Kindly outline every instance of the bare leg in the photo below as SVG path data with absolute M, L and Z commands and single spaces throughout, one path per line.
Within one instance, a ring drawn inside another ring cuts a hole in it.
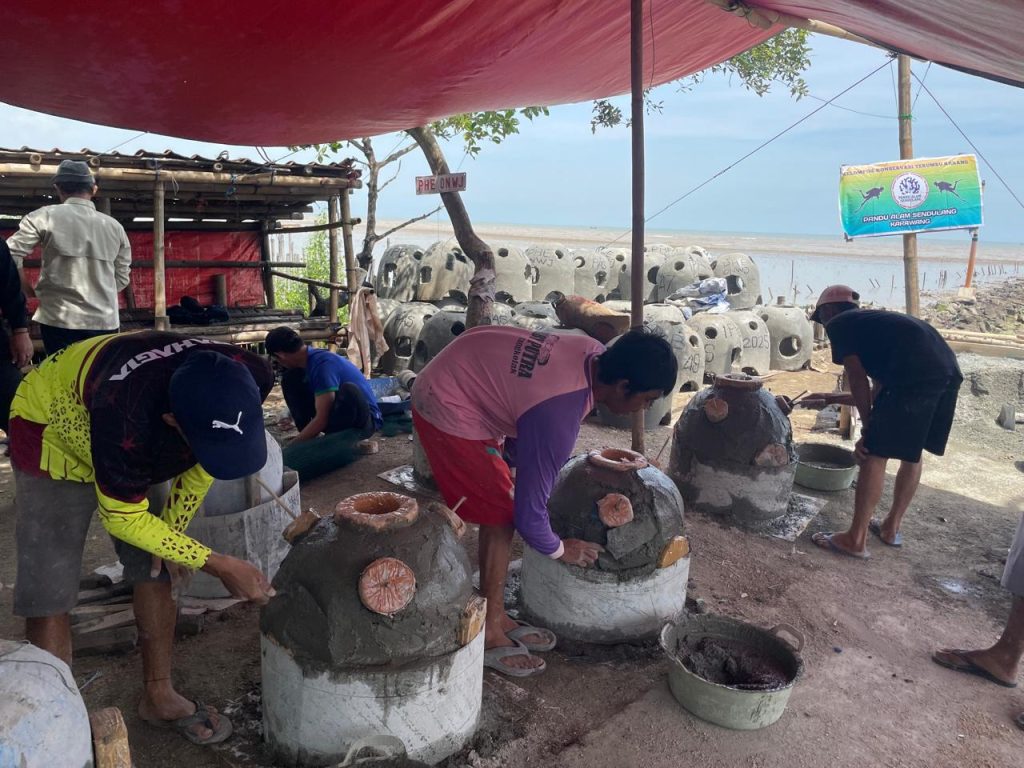
M 860 465 L 855 494 L 855 503 L 854 516 L 848 531 L 834 534 L 832 538 L 833 543 L 839 548 L 858 553 L 865 551 L 869 523 L 880 499 L 884 482 L 887 459 L 882 457 L 868 456 Z
M 25 629 L 26 639 L 32 644 L 56 656 L 62 660 L 70 667 L 72 663 L 72 646 L 69 613 L 52 616 L 30 618 L 26 618 Z
M 915 494 L 919 484 L 923 468 L 923 461 L 916 462 L 901 461 L 895 482 L 893 501 L 889 514 L 881 524 L 881 535 L 883 540 L 891 543 L 900 529 L 902 519 L 910 504 Z
M 513 526 L 491 526 L 481 525 L 479 529 L 479 561 L 481 592 L 487 601 L 485 624 L 485 648 L 491 648 L 515 645 L 505 633 L 516 625 L 506 614 L 504 606 L 504 593 L 514 531 Z M 502 663 L 515 668 L 530 669 L 541 665 L 541 659 L 529 656 L 514 656 L 505 658 Z
M 176 611 L 176 607 L 171 595 L 171 584 L 167 582 L 146 582 L 135 586 L 133 603 L 143 661 L 144 690 L 139 706 L 139 716 L 145 720 L 173 720 L 188 716 L 196 712 L 194 703 L 181 695 L 174 689 L 171 679 L 171 663 Z M 204 739 L 212 735 L 211 730 L 198 723 L 189 729 L 199 738 Z M 214 715 L 211 719 L 217 724 L 219 719 Z
M 956 664 L 957 657 L 967 659 L 1003 681 L 1010 682 L 1016 681 L 1024 651 L 1024 597 L 1015 596 L 1006 625 L 1001 636 L 995 644 L 984 650 L 966 650 L 942 649 L 936 652 L 934 656 Z

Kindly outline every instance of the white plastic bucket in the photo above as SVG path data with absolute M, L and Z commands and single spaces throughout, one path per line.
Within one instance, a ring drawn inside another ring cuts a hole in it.
M 531 548 L 525 547 L 521 574 L 521 606 L 530 619 L 567 639 L 606 644 L 644 639 L 656 636 L 666 622 L 674 621 L 684 613 L 690 560 L 688 555 L 665 568 L 655 569 L 652 573 L 622 582 L 616 574 L 570 566 L 540 554 Z
M 64 662 L 47 652 L 32 645 L 0 639 L 0 767 L 9 768 L 51 768 L 56 765 L 71 768 L 92 768 L 93 756 L 90 723 L 86 708 L 70 670 Z
M 480 632 L 469 644 L 451 654 L 396 669 L 361 668 L 318 672 L 304 670 L 287 650 L 265 635 L 261 638 L 264 733 L 279 761 L 289 766 L 317 766 L 340 761 L 354 742 L 365 737 L 384 734 L 396 737 L 405 744 L 410 758 L 433 764 L 453 755 L 467 743 L 477 728 L 482 700 L 484 633 Z

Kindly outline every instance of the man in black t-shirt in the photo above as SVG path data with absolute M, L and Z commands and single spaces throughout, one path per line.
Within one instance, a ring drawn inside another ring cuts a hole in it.
M 833 362 L 843 365 L 851 393 L 819 393 L 806 397 L 804 405 L 837 403 L 856 406 L 863 424 L 862 435 L 854 450 L 860 466 L 856 491 L 854 517 L 848 532 L 816 533 L 811 540 L 824 549 L 859 558 L 867 558 L 866 537 L 869 530 L 888 546 L 901 547 L 900 523 L 918 487 L 922 469 L 922 450 L 943 456 L 952 424 L 962 376 L 954 353 L 934 328 L 921 320 L 901 313 L 859 309 L 859 295 L 846 285 L 829 286 L 820 296 L 812 319 L 824 325 L 832 347 Z M 889 458 L 901 460 L 889 515 L 882 521 L 872 517 L 882 493 L 886 465 Z

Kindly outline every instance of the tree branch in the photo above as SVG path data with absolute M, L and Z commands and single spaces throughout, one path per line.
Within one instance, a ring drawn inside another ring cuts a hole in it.
M 392 234 L 408 226 L 431 216 L 441 210 L 444 206 L 443 203 L 435 207 L 434 209 L 419 216 L 406 221 L 390 229 L 376 237 L 378 241 L 386 238 Z
M 379 164 L 380 166 L 384 166 L 393 162 L 399 159 L 405 155 L 417 149 L 418 146 L 415 142 L 399 149 L 392 153 Z
M 401 162 L 399 162 L 398 166 L 394 175 L 389 179 L 383 183 L 378 186 L 378 193 L 382 191 L 389 185 L 398 178 L 401 171 Z

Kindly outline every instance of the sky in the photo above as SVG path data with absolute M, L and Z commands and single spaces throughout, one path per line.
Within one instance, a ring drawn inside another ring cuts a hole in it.
M 896 66 L 893 62 L 731 170 L 647 223 L 651 229 L 817 235 L 841 238 L 837 207 L 839 165 L 881 162 L 899 158 L 895 80 Z M 466 158 L 459 141 L 448 143 L 449 166 L 468 172 L 466 204 L 475 222 L 628 228 L 630 220 L 630 134 L 625 127 L 590 132 L 591 103 L 552 107 L 550 116 L 524 123 L 520 133 L 499 146 L 486 146 L 476 158 Z M 813 35 L 810 69 L 804 74 L 812 96 L 795 101 L 784 88 L 760 98 L 724 76 L 714 76 L 685 94 L 670 84 L 654 90 L 653 99 L 663 102 L 663 112 L 646 117 L 647 212 L 650 216 L 802 118 L 888 60 L 884 51 Z M 1024 200 L 1024 152 L 1020 151 L 1020 128 L 1024 121 L 1024 90 L 914 61 L 914 71 L 995 169 L 978 160 L 986 184 L 983 240 L 1024 244 L 1024 209 L 996 177 L 996 171 L 1020 199 Z M 254 147 L 228 147 L 87 124 L 32 112 L 0 103 L 0 146 L 132 152 L 140 149 L 214 155 L 226 148 L 233 157 L 259 158 Z M 921 91 L 913 109 L 914 150 L 916 158 L 974 152 L 927 92 Z M 414 152 L 404 158 L 399 179 L 381 196 L 378 215 L 387 219 L 410 218 L 431 209 L 430 199 L 414 194 L 414 176 L 430 174 L 422 154 Z M 304 155 L 268 146 L 271 159 L 301 160 Z M 402 137 L 392 135 L 377 138 L 379 152 L 393 148 Z M 363 204 L 362 193 L 356 193 L 352 209 L 358 212 Z M 614 99 L 628 114 L 628 96 Z

